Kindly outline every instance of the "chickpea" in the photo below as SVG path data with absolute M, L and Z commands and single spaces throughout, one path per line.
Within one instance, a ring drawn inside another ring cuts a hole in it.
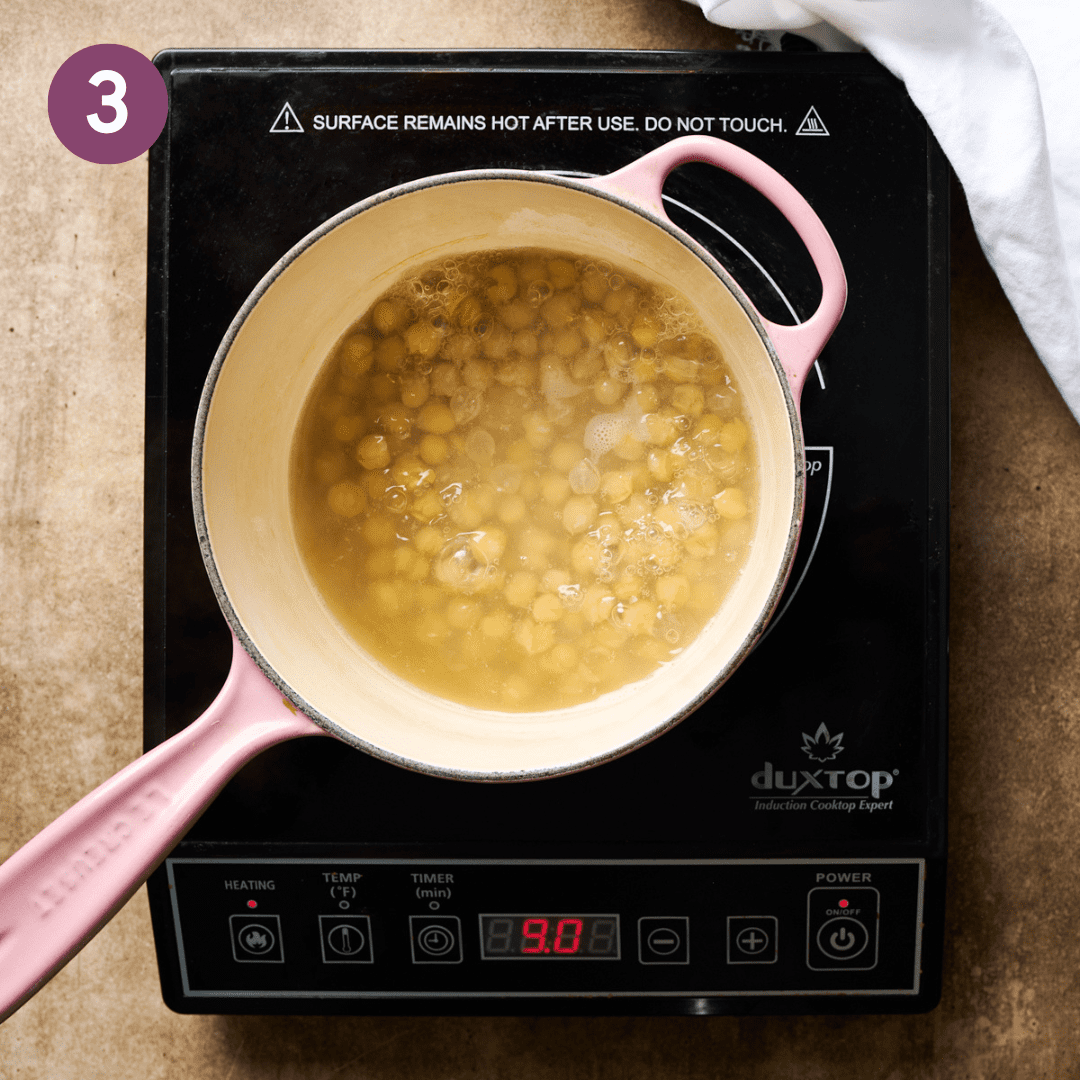
M 733 454 L 738 452 L 746 444 L 749 434 L 746 424 L 740 419 L 736 418 L 722 425 L 719 432 L 719 444 L 727 452 Z
M 473 600 L 458 598 L 450 601 L 445 608 L 444 616 L 448 625 L 452 628 L 458 630 L 467 630 L 472 628 L 480 619 L 482 612 L 480 604 Z
M 545 473 L 541 479 L 541 494 L 544 501 L 552 506 L 560 505 L 565 501 L 570 493 L 570 486 L 568 478 L 560 473 L 551 471 Z
M 540 655 L 555 644 L 555 629 L 550 623 L 539 623 L 530 617 L 526 617 L 514 627 L 513 638 L 529 656 Z
M 479 341 L 471 334 L 461 333 L 455 333 L 446 338 L 441 349 L 441 354 L 444 359 L 449 361 L 454 368 L 459 367 L 478 356 L 480 349 Z
M 748 511 L 745 494 L 740 487 L 724 488 L 713 500 L 713 506 L 719 516 L 727 520 L 734 521 L 745 517 Z
M 598 304 L 602 302 L 608 291 L 607 277 L 599 270 L 595 268 L 589 268 L 584 273 L 581 280 L 582 294 L 589 303 Z
M 508 638 L 512 629 L 512 621 L 509 613 L 499 610 L 482 617 L 479 625 L 480 631 L 485 638 L 492 640 L 502 640 Z
M 526 443 L 534 450 L 543 450 L 551 444 L 554 438 L 554 425 L 542 412 L 528 412 L 522 419 L 522 426 L 524 430 Z
M 409 438 L 415 414 L 412 410 L 401 404 L 392 404 L 380 411 L 378 422 L 380 426 L 389 437 L 403 440 Z
M 572 362 L 570 372 L 573 378 L 581 382 L 591 381 L 605 368 L 601 354 L 593 348 L 588 351 L 580 353 Z
M 531 359 L 537 355 L 539 347 L 537 335 L 529 330 L 522 329 L 515 333 L 512 338 L 511 351 L 523 359 Z
M 602 474 L 600 482 L 600 494 L 604 501 L 613 504 L 618 504 L 629 498 L 633 492 L 633 478 L 631 473 L 625 469 L 618 471 L 610 471 Z
M 589 495 L 574 495 L 568 499 L 563 507 L 561 516 L 562 522 L 568 533 L 575 535 L 583 533 L 593 526 L 597 517 L 598 508 L 596 501 Z
M 535 310 L 523 300 L 518 300 L 511 303 L 505 304 L 498 309 L 498 314 L 502 323 L 512 332 L 523 331 L 532 326 L 536 319 Z
M 377 331 L 384 336 L 393 333 L 403 325 L 407 317 L 407 307 L 402 300 L 394 298 L 381 300 L 375 304 L 372 310 L 372 321 Z
M 540 595 L 533 602 L 530 609 L 533 618 L 539 623 L 551 623 L 560 620 L 565 613 L 562 603 L 556 594 L 549 592 Z
M 442 334 L 427 320 L 415 322 L 404 332 L 404 345 L 409 354 L 416 355 L 426 360 L 435 356 L 439 349 L 442 342 Z
M 430 383 L 426 376 L 415 374 L 404 376 L 402 383 L 402 391 L 401 400 L 403 405 L 411 409 L 417 409 L 426 402 L 430 394 Z
M 419 454 L 422 460 L 429 465 L 436 466 L 443 464 L 449 458 L 450 448 L 446 439 L 440 435 L 428 433 L 424 435 L 420 442 L 419 449 Z
M 578 276 L 573 262 L 565 259 L 555 259 L 549 261 L 547 265 L 549 278 L 556 289 L 566 289 L 572 286 L 576 281 Z
M 524 520 L 527 515 L 527 507 L 524 499 L 519 495 L 506 496 L 500 503 L 497 510 L 497 516 L 502 524 L 510 526 L 517 524 Z
M 630 604 L 623 613 L 623 624 L 633 635 L 644 635 L 651 634 L 655 628 L 658 608 L 654 601 L 643 599 Z
M 340 353 L 341 369 L 348 375 L 354 378 L 360 378 L 367 374 L 373 364 L 373 341 L 367 334 L 351 334 L 342 345 Z
M 320 483 L 324 485 L 332 484 L 342 478 L 348 469 L 347 460 L 341 450 L 334 450 L 321 453 L 314 462 L 314 473 Z
M 453 363 L 442 363 L 435 366 L 430 377 L 430 392 L 437 396 L 450 397 L 458 387 L 458 372 Z
M 704 411 L 705 405 L 705 395 L 701 387 L 683 384 L 676 387 L 672 395 L 672 404 L 678 412 L 690 416 L 695 419 L 700 417 Z
M 594 625 L 602 622 L 608 619 L 615 605 L 615 598 L 610 590 L 599 584 L 591 584 L 585 591 L 581 611 L 588 622 Z
M 491 287 L 487 289 L 487 296 L 494 304 L 503 303 L 512 299 L 517 291 L 517 280 L 515 272 L 511 266 L 504 264 L 491 268 L 488 272 L 489 276 L 496 283 Z
M 383 372 L 397 372 L 402 368 L 406 355 L 406 348 L 405 343 L 398 335 L 382 339 L 375 347 L 375 362 Z
M 357 415 L 338 416 L 334 422 L 333 429 L 334 438 L 341 442 L 351 442 L 357 438 L 364 426 L 364 418 Z
M 416 549 L 422 554 L 429 557 L 436 555 L 441 549 L 444 543 L 442 531 L 433 525 L 424 525 L 417 531 L 414 542 Z
M 627 388 L 626 384 L 608 375 L 599 375 L 593 384 L 593 396 L 600 404 L 609 406 L 617 403 L 623 396 Z
M 385 435 L 371 434 L 363 438 L 358 445 L 356 455 L 359 462 L 365 469 L 373 470 L 386 468 L 391 460 L 389 448 Z
M 417 426 L 424 432 L 443 436 L 453 430 L 456 425 L 453 413 L 448 405 L 437 402 L 428 402 L 420 408 L 417 418 Z
M 487 390 L 494 378 L 495 370 L 493 364 L 477 360 L 470 360 L 463 365 L 462 372 L 462 378 L 466 386 L 479 392 Z
M 330 508 L 335 514 L 345 518 L 352 518 L 367 508 L 367 498 L 364 490 L 360 485 L 348 480 L 337 483 L 328 490 L 327 501 Z
M 424 492 L 415 499 L 410 508 L 410 514 L 421 522 L 429 522 L 445 514 L 445 507 L 439 493 L 429 490 Z
M 664 607 L 675 609 L 686 604 L 690 597 L 690 582 L 686 576 L 679 574 L 667 574 L 657 579 L 655 587 L 656 597 Z
M 414 455 L 403 455 L 396 460 L 391 468 L 391 475 L 395 483 L 411 492 L 421 488 L 430 486 L 434 479 L 434 471 L 422 462 L 420 458 Z

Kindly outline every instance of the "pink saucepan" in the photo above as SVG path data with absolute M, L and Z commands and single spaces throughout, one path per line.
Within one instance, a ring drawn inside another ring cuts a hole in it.
M 687 137 L 665 144 L 617 172 L 592 180 L 516 171 L 472 171 L 431 177 L 396 187 L 345 210 L 308 236 L 274 266 L 239 312 L 213 362 L 201 402 L 193 454 L 194 505 L 204 560 L 234 638 L 232 670 L 219 696 L 203 716 L 95 790 L 0 866 L 0 1017 L 6 1016 L 44 984 L 120 907 L 238 769 L 267 746 L 301 736 L 330 735 L 390 762 L 443 777 L 491 781 L 540 779 L 601 764 L 656 737 L 685 717 L 729 677 L 763 631 L 785 586 L 798 539 L 804 499 L 804 452 L 798 406 L 803 379 L 843 313 L 847 287 L 838 254 L 824 226 L 802 196 L 772 168 L 737 146 L 706 137 Z M 326 356 L 356 316 L 410 267 L 472 249 L 552 247 L 619 264 L 688 296 L 722 346 L 751 415 L 761 480 L 753 543 L 748 563 L 716 617 L 676 661 L 639 682 L 583 705 L 541 713 L 502 713 L 471 709 L 430 695 L 395 676 L 362 650 L 329 614 L 304 567 L 294 536 L 288 501 L 290 446 L 304 401 Z M 740 177 L 768 197 L 792 223 L 812 256 L 823 286 L 819 310 L 797 327 L 764 321 L 714 258 L 666 218 L 660 195 L 670 170 L 690 160 L 711 163 Z

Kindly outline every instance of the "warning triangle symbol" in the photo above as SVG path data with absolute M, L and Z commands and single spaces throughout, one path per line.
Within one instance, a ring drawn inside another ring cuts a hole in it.
M 829 136 L 829 132 L 822 120 L 815 107 L 811 106 L 796 132 L 796 135 L 817 136 Z
M 270 129 L 270 133 L 303 133 L 304 129 L 290 104 L 287 100 Z

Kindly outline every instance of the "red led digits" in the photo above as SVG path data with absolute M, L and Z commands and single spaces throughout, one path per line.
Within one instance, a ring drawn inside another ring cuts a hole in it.
M 541 918 L 526 918 L 522 925 L 522 936 L 524 940 L 521 949 L 521 954 L 535 954 L 550 951 L 550 947 L 545 946 L 549 924 L 547 919 Z M 533 942 L 526 946 L 525 941 Z M 531 929 L 531 927 L 539 927 L 539 929 Z
M 556 934 L 553 947 L 556 953 L 569 954 L 577 953 L 580 945 L 583 928 L 582 920 L 575 918 L 564 918 L 559 921 L 556 928 Z M 569 943 L 565 940 L 567 933 L 570 937 Z
M 540 915 L 485 915 L 480 916 L 481 958 L 486 960 L 539 958 L 548 960 L 577 959 L 619 959 L 619 917 L 615 915 L 592 915 L 570 916 L 560 914 Z

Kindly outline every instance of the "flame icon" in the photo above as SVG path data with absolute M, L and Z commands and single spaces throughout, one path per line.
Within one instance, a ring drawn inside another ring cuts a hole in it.
M 812 761 L 825 762 L 835 759 L 844 748 L 842 744 L 843 732 L 831 737 L 825 723 L 821 723 L 813 736 L 802 732 L 803 742 L 802 749 Z
M 266 935 L 256 930 L 252 930 L 244 937 L 244 943 L 247 948 L 252 951 L 259 951 L 268 947 L 269 941 Z

